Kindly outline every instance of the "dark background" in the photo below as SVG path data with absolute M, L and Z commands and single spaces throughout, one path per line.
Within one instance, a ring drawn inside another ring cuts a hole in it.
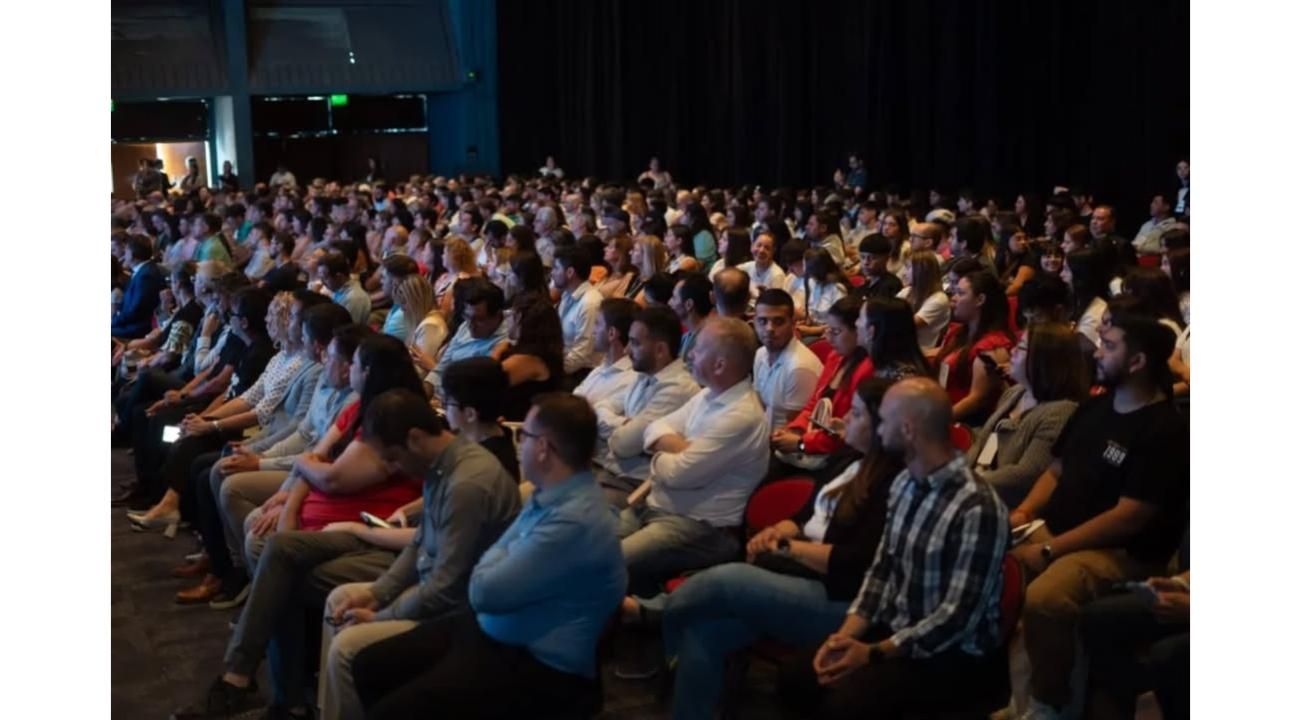
M 501 150 L 503 172 L 534 172 L 551 153 L 568 174 L 627 180 L 640 173 L 654 153 L 679 182 L 714 184 L 760 183 L 804 186 L 827 182 L 851 149 L 863 152 L 871 190 L 887 184 L 952 191 L 967 185 L 1011 199 L 1017 191 L 1049 193 L 1053 184 L 1081 185 L 1118 204 L 1123 227 L 1144 221 L 1151 193 L 1174 185 L 1173 167 L 1189 149 L 1189 10 L 1187 2 L 1008 0 L 830 2 L 661 0 L 652 3 L 617 0 L 498 0 Z

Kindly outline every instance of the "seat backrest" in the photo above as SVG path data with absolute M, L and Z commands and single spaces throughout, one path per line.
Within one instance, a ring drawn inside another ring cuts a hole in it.
M 762 486 L 755 491 L 748 502 L 745 515 L 747 532 L 751 534 L 794 516 L 808 501 L 816 488 L 812 479 L 805 477 L 795 477 L 778 480 Z
M 963 425 L 955 422 L 950 429 L 950 441 L 955 448 L 962 452 L 966 452 L 971 447 L 973 440 L 970 431 Z
M 1003 559 L 1003 587 L 999 602 L 1001 635 L 1004 644 L 1009 641 L 1019 621 L 1025 594 L 1025 580 L 1023 568 L 1015 557 L 1008 553 Z

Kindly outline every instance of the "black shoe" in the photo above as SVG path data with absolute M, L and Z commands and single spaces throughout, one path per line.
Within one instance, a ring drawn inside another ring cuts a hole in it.
M 269 705 L 262 714 L 258 716 L 258 720 L 312 720 L 314 714 L 307 708 L 297 708 L 291 709 L 282 705 Z
M 112 496 L 111 505 L 116 506 L 131 504 L 135 504 L 146 499 L 147 492 L 139 483 L 132 482 L 121 485 L 118 491 Z
M 258 697 L 256 681 L 251 682 L 248 688 L 238 688 L 218 677 L 209 688 L 204 699 L 194 705 L 183 707 L 172 713 L 171 720 L 222 720 L 263 707 L 262 700 Z

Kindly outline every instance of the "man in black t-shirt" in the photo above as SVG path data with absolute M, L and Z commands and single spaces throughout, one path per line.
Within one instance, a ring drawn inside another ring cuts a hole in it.
M 896 297 L 903 288 L 902 283 L 897 276 L 890 272 L 887 267 L 890 259 L 890 241 L 879 233 L 872 233 L 863 238 L 859 245 L 861 264 L 861 271 L 865 281 L 862 285 L 852 289 L 851 294 L 864 301 L 871 298 Z
M 1075 628 L 1082 606 L 1109 590 L 1114 583 L 1164 574 L 1184 532 L 1189 489 L 1189 425 L 1171 401 L 1172 375 L 1166 362 L 1176 342 L 1172 331 L 1148 317 L 1116 313 L 1095 352 L 1098 379 L 1110 392 L 1081 404 L 1064 428 L 1053 450 L 1055 460 L 1010 518 L 1014 527 L 1040 517 L 1046 524 L 1012 552 L 1026 567 L 1030 577 L 1023 614 L 1026 647 L 1031 663 L 1032 718 L 1055 718 L 1071 697 L 1069 681 L 1075 654 Z

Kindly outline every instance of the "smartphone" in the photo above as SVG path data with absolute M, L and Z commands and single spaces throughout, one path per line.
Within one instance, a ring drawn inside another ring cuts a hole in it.
M 162 439 L 163 443 L 172 443 L 176 441 L 180 438 L 180 426 L 165 426 L 163 430 Z
M 360 514 L 362 522 L 368 526 L 374 528 L 392 529 L 393 526 L 389 523 L 367 512 L 363 511 Z
M 1142 597 L 1149 603 L 1154 603 L 1157 598 L 1157 591 L 1145 582 L 1141 581 L 1130 581 L 1122 584 L 1121 587 L 1126 590 L 1137 594 Z

